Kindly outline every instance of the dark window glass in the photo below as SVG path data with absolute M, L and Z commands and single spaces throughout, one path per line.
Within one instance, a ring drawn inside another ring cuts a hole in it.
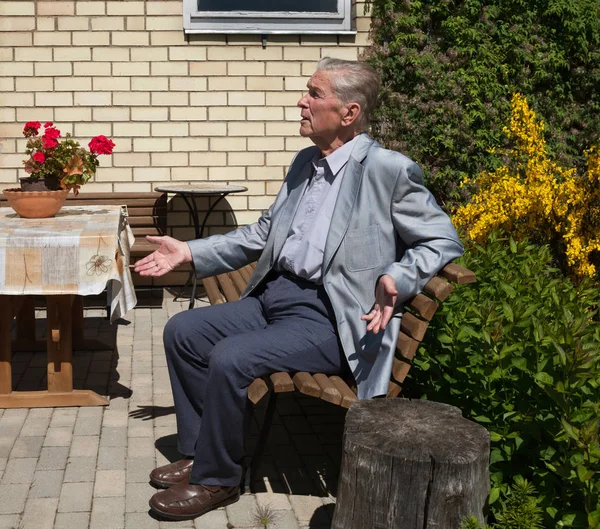
M 198 11 L 243 11 L 266 12 L 285 12 L 289 11 L 302 12 L 323 12 L 321 13 L 337 12 L 337 0 L 237 0 L 198 0 Z

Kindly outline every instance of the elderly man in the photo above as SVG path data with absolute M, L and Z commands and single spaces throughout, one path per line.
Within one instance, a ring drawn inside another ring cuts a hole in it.
M 300 134 L 316 144 L 297 153 L 274 203 L 255 223 L 227 233 L 185 243 L 168 237 L 148 237 L 161 247 L 135 265 L 136 271 L 145 276 L 160 276 L 191 260 L 200 278 L 236 269 L 259 259 L 242 299 L 236 302 L 191 310 L 174 316 L 165 327 L 164 341 L 175 404 L 181 460 L 153 470 L 150 482 L 168 490 L 156 493 L 150 501 L 151 509 L 163 518 L 178 520 L 195 517 L 238 500 L 244 450 L 244 420 L 247 404 L 247 388 L 254 379 L 277 371 L 302 371 L 335 374 L 351 372 L 357 384 L 359 399 L 386 394 L 401 317 L 394 307 L 417 293 L 442 266 L 462 253 L 462 247 L 450 221 L 423 185 L 421 172 L 415 163 L 397 152 L 386 150 L 366 134 L 380 84 L 378 75 L 368 64 L 327 58 L 321 60 L 307 84 L 308 93 L 300 99 Z

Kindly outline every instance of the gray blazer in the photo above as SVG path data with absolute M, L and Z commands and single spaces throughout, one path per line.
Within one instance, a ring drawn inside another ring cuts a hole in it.
M 384 149 L 366 134 L 362 134 L 352 151 L 337 200 L 324 252 L 323 283 L 334 309 L 340 340 L 357 384 L 359 398 L 368 398 L 386 393 L 391 374 L 393 358 L 402 314 L 397 310 L 383 333 L 366 332 L 367 323 L 359 318 L 373 308 L 376 282 L 381 275 L 388 274 L 395 279 L 398 292 L 397 305 L 420 292 L 426 283 L 447 263 L 463 253 L 463 248 L 448 216 L 439 208 L 430 192 L 424 187 L 421 171 L 413 161 L 399 153 Z M 243 295 L 251 293 L 273 267 L 285 241 L 296 210 L 311 174 L 311 162 L 318 148 L 314 146 L 301 150 L 293 160 L 282 187 L 273 204 L 256 223 L 239 228 L 227 234 L 189 242 L 198 279 L 233 270 L 259 259 L 256 268 Z

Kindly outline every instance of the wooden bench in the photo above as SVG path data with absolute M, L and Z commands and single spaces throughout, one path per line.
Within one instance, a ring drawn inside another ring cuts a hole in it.
M 455 284 L 468 284 L 476 281 L 476 275 L 471 271 L 454 263 L 449 263 L 433 278 L 427 284 L 422 292 L 402 305 L 404 312 L 397 342 L 391 380 L 388 387 L 387 398 L 397 397 L 401 392 L 403 383 L 411 367 L 414 356 L 432 318 L 443 301 L 447 299 L 455 288 Z M 337 376 L 331 376 L 320 373 L 296 372 L 298 373 L 276 372 L 266 377 L 255 379 L 248 389 L 248 398 L 254 404 L 258 403 L 265 395 L 270 394 L 264 419 L 255 453 L 252 459 L 252 474 L 256 471 L 265 446 L 274 412 L 277 394 L 297 390 L 303 394 L 312 396 L 342 407 L 347 408 L 357 399 L 354 381 L 347 381 Z M 203 283 L 211 305 L 239 299 L 255 267 L 255 262 L 238 270 L 203 279 Z

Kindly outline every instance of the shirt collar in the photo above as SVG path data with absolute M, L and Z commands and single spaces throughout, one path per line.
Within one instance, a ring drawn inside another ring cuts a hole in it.
M 333 176 L 337 175 L 341 169 L 345 166 L 349 159 L 352 151 L 360 135 L 357 135 L 351 140 L 347 142 L 343 145 L 324 158 L 319 159 L 317 154 L 313 160 L 313 164 L 315 169 L 319 166 L 327 165 Z

